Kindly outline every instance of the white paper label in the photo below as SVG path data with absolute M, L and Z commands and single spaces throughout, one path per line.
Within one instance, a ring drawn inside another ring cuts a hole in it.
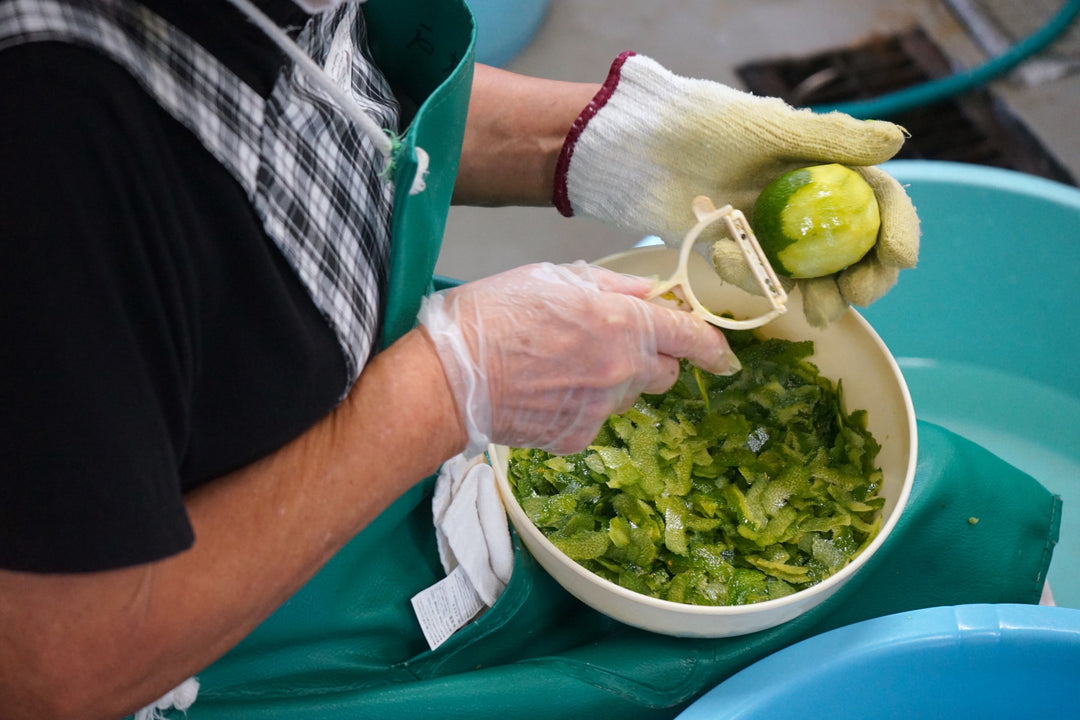
M 411 600 L 412 605 L 424 635 L 431 649 L 435 649 L 455 632 L 473 619 L 480 611 L 486 607 L 469 580 L 462 566 L 458 565 L 449 575 L 438 582 L 415 595 Z

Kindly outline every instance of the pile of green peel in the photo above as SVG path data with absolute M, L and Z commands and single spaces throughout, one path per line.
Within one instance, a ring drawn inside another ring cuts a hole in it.
M 656 598 L 701 605 L 742 605 L 781 597 L 818 583 L 844 566 L 877 535 L 884 498 L 877 495 L 883 478 L 875 462 L 880 446 L 867 430 L 865 411 L 845 413 L 840 386 L 821 376 L 809 359 L 813 343 L 759 338 L 751 331 L 727 331 L 728 340 L 744 368 L 732 377 L 714 376 L 684 362 L 676 385 L 664 395 L 644 395 L 628 412 L 610 417 L 592 445 L 581 453 L 564 457 L 533 449 L 511 449 L 508 470 L 509 481 L 526 515 L 561 551 L 591 571 L 622 586 Z

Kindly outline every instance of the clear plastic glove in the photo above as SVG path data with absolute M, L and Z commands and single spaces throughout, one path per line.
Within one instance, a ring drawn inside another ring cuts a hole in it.
M 482 451 L 490 442 L 522 447 L 536 447 L 563 454 L 581 451 L 595 438 L 605 418 L 628 409 L 642 392 L 657 393 L 668 390 L 678 377 L 678 358 L 685 358 L 710 372 L 728 374 L 739 368 L 721 332 L 692 315 L 641 300 L 653 282 L 579 263 L 572 265 L 539 264 L 522 267 L 429 296 L 423 301 L 418 320 L 435 346 L 470 438 L 466 456 Z
M 899 183 L 874 166 L 891 158 L 905 142 L 902 128 L 889 122 L 859 120 L 840 113 L 821 114 L 793 108 L 777 98 L 758 97 L 711 81 L 679 77 L 647 57 L 627 53 L 617 58 L 601 91 L 580 116 L 566 139 L 557 167 L 554 202 L 562 214 L 591 217 L 612 226 L 662 237 L 667 244 L 677 245 L 696 221 L 690 205 L 697 195 L 709 196 L 717 205 L 730 204 L 750 216 L 756 198 L 769 182 L 786 172 L 803 166 L 834 162 L 858 168 L 875 190 L 882 218 L 878 245 L 855 270 L 813 281 L 799 281 L 809 321 L 822 326 L 844 312 L 849 302 L 864 305 L 882 296 L 895 282 L 900 268 L 913 267 L 918 256 L 919 224 L 913 205 Z M 750 290 L 741 253 L 729 261 L 724 253 L 732 248 L 720 245 L 720 275 Z

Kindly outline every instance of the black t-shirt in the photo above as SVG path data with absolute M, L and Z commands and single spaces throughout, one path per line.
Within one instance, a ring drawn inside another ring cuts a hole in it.
M 0 568 L 60 572 L 104 569 L 155 560 L 185 550 L 194 540 L 183 506 L 183 493 L 268 454 L 298 435 L 334 407 L 346 382 L 344 358 L 334 334 L 273 242 L 268 238 L 241 188 L 193 136 L 156 104 L 124 69 L 92 50 L 51 42 L 22 45 L 0 52 L 0 294 Z M 258 91 L 267 95 L 283 59 L 278 51 L 223 1 L 198 3 L 154 1 L 146 3 L 212 51 Z M 288 0 L 274 0 L 272 10 L 285 25 L 297 10 Z

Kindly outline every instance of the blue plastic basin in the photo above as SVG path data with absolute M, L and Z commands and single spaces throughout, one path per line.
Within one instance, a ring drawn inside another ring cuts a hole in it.
M 476 58 L 479 63 L 501 67 L 518 55 L 531 41 L 543 19 L 550 0 L 466 0 L 475 17 L 477 28 Z
M 783 649 L 736 674 L 713 689 L 679 715 L 677 720 L 832 720 L 854 718 L 939 720 L 1017 718 L 1080 718 L 1077 682 L 1080 677 L 1080 609 L 1015 605 L 968 605 L 926 609 L 873 619 L 827 632 Z
M 906 185 L 922 220 L 923 237 L 918 268 L 903 272 L 897 288 L 862 312 L 898 359 L 912 394 L 916 415 L 971 439 L 1032 476 L 1064 499 L 1061 534 L 1048 579 L 1057 604 L 1080 609 L 1080 304 L 1076 295 L 1080 282 L 1080 189 L 1016 172 L 980 166 L 932 161 L 893 161 L 884 167 Z

